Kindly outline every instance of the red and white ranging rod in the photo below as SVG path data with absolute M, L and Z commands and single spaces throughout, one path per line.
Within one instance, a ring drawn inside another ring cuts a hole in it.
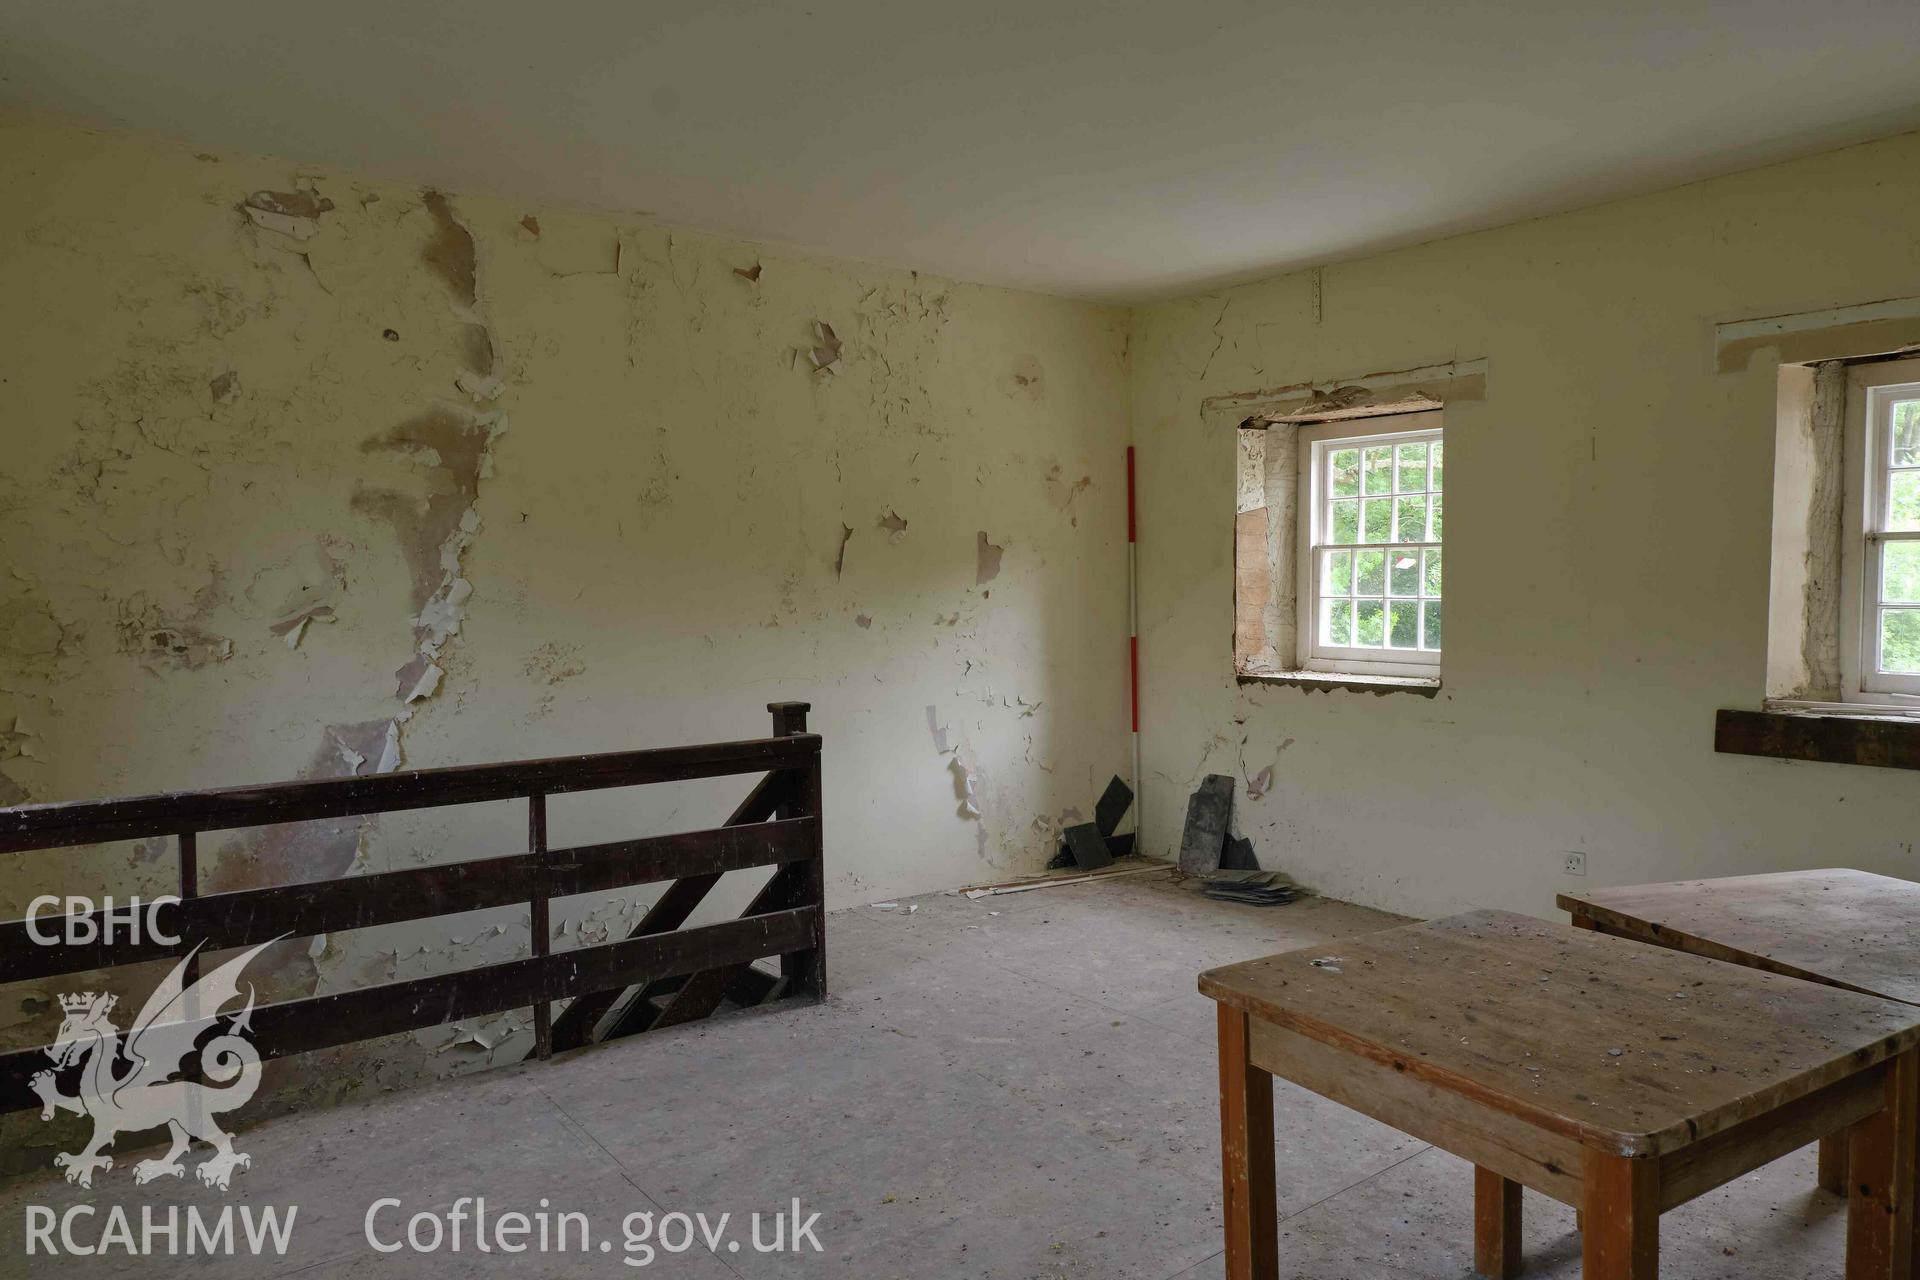
M 1139 643 L 1137 571 L 1137 528 L 1135 486 L 1135 448 L 1129 444 L 1126 451 L 1127 550 L 1130 706 L 1133 806 L 1135 825 L 1135 853 L 1144 853 L 1141 843 L 1143 838 L 1140 731 Z

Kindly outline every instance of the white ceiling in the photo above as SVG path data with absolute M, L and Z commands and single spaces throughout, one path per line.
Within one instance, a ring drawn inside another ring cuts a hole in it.
M 936 5 L 925 0 L 711 0 L 667 6 L 642 0 L 321 0 L 305 4 L 264 0 L 0 0 L 0 101 L 218 149 L 258 153 L 540 204 L 612 211 L 973 280 L 1118 301 L 1184 291 L 1669 185 L 1920 126 L 1920 4 L 1912 0 L 1515 0 L 1506 1 L 988 0 Z

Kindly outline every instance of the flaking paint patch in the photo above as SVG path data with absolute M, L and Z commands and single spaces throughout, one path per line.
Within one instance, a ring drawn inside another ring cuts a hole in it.
M 484 324 L 469 322 L 461 326 L 460 357 L 464 371 L 479 379 L 492 379 L 496 369 L 496 354 L 490 329 Z
M 580 656 L 580 646 L 549 642 L 541 645 L 530 654 L 522 669 L 525 676 L 548 685 L 556 685 L 584 674 L 588 666 Z
M 1273 782 L 1274 766 L 1266 765 L 1257 773 L 1245 778 L 1247 800 L 1259 801 L 1271 787 Z
M 320 216 L 335 209 L 334 201 L 313 191 L 276 191 L 262 190 L 251 193 L 243 200 L 241 208 L 253 225 L 300 241 L 311 240 L 318 232 Z
M 471 308 L 477 304 L 477 273 L 475 245 L 471 232 L 457 219 L 450 201 L 443 193 L 429 190 L 423 194 L 423 205 L 433 220 L 434 233 L 422 249 L 422 259 L 447 286 L 460 306 Z
M 958 803 L 957 815 L 965 818 L 978 819 L 981 815 L 978 793 L 978 778 L 976 773 L 972 770 L 957 756 L 949 762 L 948 769 L 954 780 L 955 796 Z
M 8 767 L 21 760 L 34 761 L 38 755 L 35 743 L 38 735 L 31 729 L 24 718 L 16 714 L 5 722 L 7 727 L 0 729 L 0 807 L 26 803 L 32 798 L 29 788 L 8 772 Z
M 429 468 L 430 478 L 424 501 L 411 509 L 394 499 L 394 491 L 375 491 L 374 505 L 399 531 L 412 574 L 417 612 L 413 620 L 415 655 L 397 671 L 395 697 L 409 708 L 395 722 L 395 734 L 412 713 L 412 704 L 431 698 L 440 688 L 445 671 L 438 661 L 448 640 L 460 632 L 473 586 L 462 574 L 463 555 L 482 526 L 477 504 L 480 482 L 492 474 L 492 450 L 496 437 L 507 429 L 504 414 L 443 408 L 415 418 L 362 447 L 395 451 Z M 437 229 L 422 256 L 451 289 L 456 307 L 467 318 L 460 331 L 456 385 L 480 403 L 497 399 L 504 391 L 492 332 L 482 316 L 475 241 L 444 195 L 429 191 L 423 199 Z
M 422 655 L 415 657 L 395 672 L 396 682 L 395 697 L 408 704 L 430 697 L 437 691 L 445 672 L 439 665 Z
M 982 585 L 995 579 L 999 574 L 1005 547 L 993 544 L 985 531 L 979 531 L 977 535 L 976 550 L 976 585 Z
M 31 594 L 20 594 L 0 602 L 0 651 L 6 655 L 10 671 L 48 674 L 64 660 L 78 652 L 83 635 L 80 628 L 59 618 L 47 603 Z
M 354 861 L 365 829 L 375 820 L 362 814 L 284 824 L 254 829 L 222 844 L 202 873 L 202 891 L 214 893 L 335 878 L 346 873 Z M 358 723 L 327 726 L 311 759 L 297 775 L 302 781 L 392 772 L 401 765 L 398 725 L 389 718 Z
M 305 635 L 307 629 L 313 622 L 330 623 L 336 621 L 336 612 L 331 605 L 311 605 L 295 611 L 269 625 L 269 632 L 282 639 L 289 649 L 297 649 Z
M 352 497 L 356 508 L 386 521 L 395 527 L 411 575 L 415 610 L 423 610 L 449 579 L 442 552 L 460 533 L 463 520 L 474 507 L 499 420 L 453 408 L 432 409 L 362 443 L 362 453 L 387 452 L 401 455 L 419 464 L 426 473 L 419 493 L 405 493 L 391 488 L 361 489 Z
M 1051 464 L 1043 479 L 1042 485 L 1047 501 L 1057 509 L 1068 515 L 1073 526 L 1077 528 L 1077 514 L 1074 509 L 1076 499 L 1092 485 L 1091 475 L 1083 475 L 1076 480 L 1070 481 L 1065 478 L 1061 465 L 1056 462 Z
M 233 641 L 203 629 L 192 620 L 170 616 L 159 609 L 145 593 L 137 593 L 119 602 L 117 629 L 121 652 L 138 658 L 151 669 L 194 670 L 233 657 Z
M 1016 392 L 1037 399 L 1044 397 L 1044 377 L 1043 366 L 1038 358 L 1030 354 L 1023 354 L 1015 359 L 1010 375 L 1012 385 Z
M 956 816 L 972 823 L 976 855 L 986 860 L 989 838 L 984 810 L 985 802 L 982 792 L 983 780 L 977 758 L 972 748 L 963 743 L 957 747 L 948 766 L 953 779 L 957 803 Z
M 820 373 L 833 374 L 839 370 L 842 353 L 842 342 L 831 325 L 823 321 L 814 321 L 814 345 L 808 348 L 807 355 L 815 371 Z
M 836 578 L 840 578 L 843 574 L 848 545 L 854 533 L 853 527 L 842 524 L 841 529 L 841 535 L 834 562 L 834 573 Z

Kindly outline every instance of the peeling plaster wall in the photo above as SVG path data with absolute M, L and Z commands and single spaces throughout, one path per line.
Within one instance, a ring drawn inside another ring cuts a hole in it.
M 1766 685 L 1777 356 L 1758 352 L 1743 372 L 1715 373 L 1713 324 L 1920 293 L 1920 134 L 1771 168 L 1136 311 L 1132 352 L 1133 420 L 1139 465 L 1145 848 L 1175 849 L 1187 794 L 1208 771 L 1250 778 L 1275 765 L 1273 789 L 1250 803 L 1241 784 L 1235 817 L 1263 861 L 1339 897 L 1421 915 L 1489 905 L 1549 915 L 1561 888 L 1840 864 L 1920 879 L 1912 843 L 1920 796 L 1911 773 L 1718 756 L 1711 749 L 1715 708 L 1759 705 Z M 1232 421 L 1202 417 L 1206 397 L 1486 357 L 1485 399 L 1448 406 L 1447 650 L 1438 698 L 1237 686 L 1233 676 L 1235 437 Z M 1562 879 L 1562 852 L 1587 852 L 1588 877 Z
M 1085 808 L 1126 761 L 1124 485 L 1126 313 L 692 235 L 15 119 L 0 123 L 0 434 L 0 802 L 40 801 L 763 736 L 768 700 L 805 699 L 827 744 L 828 888 L 838 906 L 1042 868 L 1065 811 Z M 203 840 L 203 884 L 233 888 L 511 851 L 525 840 L 522 808 L 496 806 L 237 833 Z M 272 971 L 284 995 L 525 954 L 523 910 L 283 945 Z M 524 1046 L 515 1024 L 453 1030 L 276 1066 L 286 1087 L 369 1088 Z M 555 800 L 553 840 L 569 842 L 713 825 L 752 781 L 736 779 Z M 165 892 L 174 886 L 171 844 L 0 861 L 0 912 L 16 917 L 35 892 Z M 650 893 L 557 907 L 558 946 L 622 928 Z M 6 989 L 0 1033 L 16 1046 L 56 1025 L 40 993 Z

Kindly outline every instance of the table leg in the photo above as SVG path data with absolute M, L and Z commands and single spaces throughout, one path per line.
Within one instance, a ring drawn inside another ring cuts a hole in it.
M 1475 1267 L 1478 1274 L 1488 1280 L 1512 1280 L 1520 1274 L 1522 1262 L 1522 1186 L 1490 1170 L 1475 1166 Z
M 1658 1160 L 1629 1158 L 1589 1149 L 1584 1160 L 1583 1195 L 1583 1280 L 1657 1280 L 1660 1203 Z
M 1901 1208 L 1896 1213 L 1896 1230 L 1902 1231 L 1909 1239 L 1909 1266 L 1913 1275 L 1920 1278 L 1920 1049 L 1906 1054 L 1904 1068 L 1898 1061 L 1894 1066 L 1890 1088 L 1903 1090 L 1908 1100 L 1907 1116 L 1912 1121 L 1914 1136 L 1909 1148 L 1911 1157 L 1904 1166 L 1909 1173 L 1903 1189 L 1895 1187 Z M 1899 1219 L 1899 1211 L 1904 1211 L 1904 1222 Z
M 1820 1140 L 1818 1152 L 1818 1184 L 1821 1189 L 1844 1197 L 1847 1193 L 1848 1169 L 1848 1146 L 1846 1130 L 1843 1130 Z
M 1277 1211 L 1274 1160 L 1272 1077 L 1249 1060 L 1249 1015 L 1223 1003 L 1218 1006 L 1220 1094 L 1225 1232 L 1225 1275 L 1228 1280 L 1278 1280 Z
M 1916 1101 L 1920 1094 L 1920 1054 L 1910 1050 L 1887 1065 L 1884 1108 L 1854 1125 L 1849 1133 L 1848 1223 L 1845 1274 L 1848 1280 L 1912 1280 L 1914 1260 L 1914 1185 L 1916 1154 Z

